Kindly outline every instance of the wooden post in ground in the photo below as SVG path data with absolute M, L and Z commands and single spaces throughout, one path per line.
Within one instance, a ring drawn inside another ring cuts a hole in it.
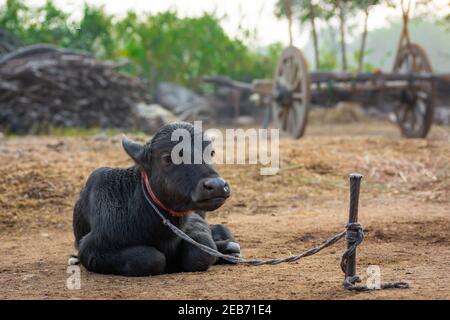
M 349 178 L 350 184 L 350 194 L 349 217 L 349 223 L 358 223 L 358 209 L 360 188 L 361 180 L 363 176 L 357 173 L 352 173 Z M 350 277 L 354 277 L 356 274 L 356 249 L 353 255 L 349 256 L 347 266 L 346 272 L 344 280 Z M 349 240 L 347 240 L 347 248 L 351 247 L 353 243 Z

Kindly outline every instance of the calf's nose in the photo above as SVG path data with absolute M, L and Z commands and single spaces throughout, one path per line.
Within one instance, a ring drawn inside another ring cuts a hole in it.
M 223 178 L 219 177 L 214 177 L 216 178 L 208 178 L 203 180 L 203 191 L 214 196 L 218 197 L 220 196 L 225 197 L 229 197 L 230 195 L 230 188 L 228 184 Z

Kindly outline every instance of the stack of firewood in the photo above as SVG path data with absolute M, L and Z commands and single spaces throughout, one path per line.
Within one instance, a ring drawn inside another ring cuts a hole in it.
M 140 79 L 117 71 L 118 64 L 107 62 L 102 62 L 87 54 L 48 46 L 36 45 L 38 46 L 26 47 L 0 57 L 0 130 L 15 133 L 41 133 L 50 132 L 53 128 L 72 127 L 92 128 L 97 127 L 101 128 L 112 127 L 122 129 L 136 129 L 139 125 L 139 120 L 135 110 L 136 105 L 140 103 L 150 103 L 151 100 L 146 83 Z
M 20 47 L 24 46 L 24 43 L 17 37 L 13 34 L 3 29 L 0 29 L 0 56 L 4 54 L 8 53 L 17 49 Z

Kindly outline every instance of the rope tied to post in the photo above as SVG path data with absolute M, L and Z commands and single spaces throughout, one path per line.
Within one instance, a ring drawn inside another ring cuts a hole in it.
M 347 270 L 348 266 L 349 258 L 356 253 L 357 247 L 361 244 L 364 239 L 364 233 L 361 224 L 357 223 L 348 223 L 346 226 L 346 232 L 345 239 L 350 245 L 347 249 L 342 255 L 340 265 L 341 269 L 345 275 L 345 278 L 343 283 L 343 287 L 351 291 L 368 291 L 380 289 L 384 289 L 397 288 L 402 289 L 409 288 L 409 284 L 404 282 L 382 283 L 379 288 L 371 288 L 367 286 L 360 285 L 356 285 L 356 283 L 360 283 L 361 281 L 360 277 L 355 275 L 347 276 Z
M 345 239 L 346 241 L 351 243 L 351 245 L 343 254 L 341 258 L 340 266 L 342 271 L 346 273 L 349 257 L 355 254 L 357 246 L 362 243 L 364 239 L 364 235 L 362 226 L 358 223 L 349 223 L 344 227 L 346 228 Z
M 356 276 L 354 270 L 356 266 L 355 260 L 356 250 L 359 245 L 364 239 L 363 227 L 355 221 L 345 225 L 345 230 L 331 237 L 319 245 L 305 251 L 296 255 L 292 255 L 285 258 L 263 259 L 245 259 L 238 256 L 224 254 L 212 248 L 198 242 L 194 240 L 175 225 L 161 213 L 157 206 L 153 203 L 146 191 L 144 181 L 145 180 L 141 179 L 143 191 L 145 198 L 161 219 L 163 224 L 172 230 L 172 232 L 183 240 L 193 245 L 209 255 L 237 264 L 246 264 L 254 266 L 267 265 L 275 265 L 287 262 L 294 262 L 306 257 L 311 256 L 336 243 L 344 237 L 347 242 L 347 248 L 341 257 L 340 266 L 345 275 L 344 284 L 344 288 L 354 291 L 368 291 L 377 289 L 400 288 L 409 288 L 408 284 L 404 282 L 399 282 L 382 284 L 380 288 L 370 288 L 366 286 L 361 286 L 354 284 L 362 280 Z M 350 206 L 351 216 L 356 219 L 357 209 L 357 203 L 354 202 L 359 195 L 359 185 L 350 189 L 356 192 L 351 192 L 351 204 Z M 359 175 L 358 182 L 363 177 Z M 352 175 L 350 180 L 352 183 Z

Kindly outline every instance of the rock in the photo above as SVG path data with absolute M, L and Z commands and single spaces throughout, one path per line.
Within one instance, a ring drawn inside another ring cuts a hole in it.
M 207 120 L 211 118 L 213 112 L 207 100 L 196 93 L 190 90 L 176 84 L 163 82 L 158 84 L 155 93 L 155 101 L 167 109 L 168 109 L 178 116 L 179 116 L 180 120 Z
M 144 103 L 136 104 L 135 111 L 136 115 L 139 120 L 139 128 L 145 132 L 149 134 L 153 134 L 161 127 L 166 124 L 174 122 L 179 121 L 179 118 L 170 111 L 157 104 L 153 104 L 149 105 Z
M 46 147 L 50 149 L 56 150 L 57 151 L 61 151 L 65 146 L 64 142 L 62 141 L 58 141 L 58 142 L 51 144 L 46 144 Z
M 108 135 L 104 132 L 102 132 L 100 133 L 95 136 L 94 135 L 94 140 L 97 141 L 107 141 L 108 139 Z
M 234 106 L 230 103 L 228 95 L 222 95 L 218 93 L 221 93 L 218 88 L 217 92 L 211 93 L 206 94 L 204 97 L 207 101 L 210 107 L 214 112 L 213 116 L 217 122 L 225 123 L 229 123 L 233 119 L 235 115 L 235 111 Z
M 237 118 L 236 118 L 234 122 L 236 125 L 243 126 L 249 126 L 255 123 L 255 119 L 249 116 L 241 116 Z
M 392 105 L 385 104 L 387 105 L 382 105 L 381 107 L 377 106 L 365 106 L 363 110 L 365 111 L 366 115 L 370 118 L 384 120 L 391 120 L 392 116 L 396 117 L 393 111 Z M 394 121 L 395 123 L 395 118 Z
M 450 125 L 450 107 L 445 107 L 441 106 L 443 107 L 436 107 L 434 111 L 434 123 L 442 125 Z
M 118 134 L 120 135 L 115 135 L 110 139 L 111 143 L 115 144 L 121 142 L 123 138 L 123 134 Z
M 22 277 L 22 281 L 27 281 L 31 279 L 36 277 L 36 275 L 34 274 L 27 274 Z

